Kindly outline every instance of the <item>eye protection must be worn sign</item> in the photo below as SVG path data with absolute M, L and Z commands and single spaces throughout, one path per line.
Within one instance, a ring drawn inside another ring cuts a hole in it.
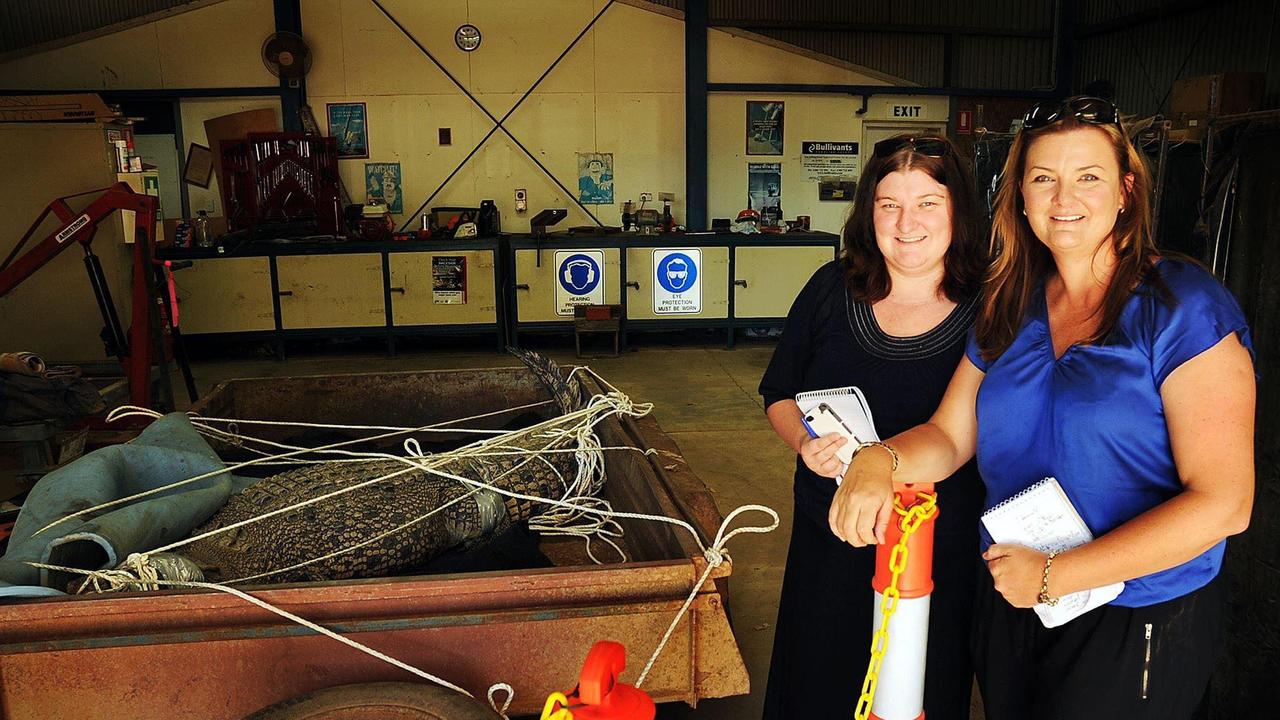
M 654 314 L 696 314 L 702 311 L 701 278 L 701 249 L 654 249 L 653 262 L 655 275 L 654 290 Z
M 603 250 L 581 250 L 579 251 L 555 251 L 556 280 L 555 291 L 556 311 L 558 315 L 573 316 L 575 305 L 599 305 L 604 303 Z

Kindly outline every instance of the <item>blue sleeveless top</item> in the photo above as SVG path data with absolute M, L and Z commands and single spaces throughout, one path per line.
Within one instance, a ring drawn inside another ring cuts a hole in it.
M 1071 345 L 1059 360 L 1054 357 L 1043 287 L 1034 297 L 1024 323 L 1010 347 L 990 364 L 981 358 L 972 332 L 965 353 L 985 375 L 977 395 L 977 464 L 987 490 L 985 509 L 993 507 L 1045 477 L 1056 477 L 1096 538 L 1180 493 L 1183 488 L 1172 454 L 1159 388 L 1172 371 L 1232 333 L 1253 353 L 1247 322 L 1237 302 L 1209 272 L 1192 263 L 1165 258 L 1155 268 L 1177 301 L 1167 305 L 1146 282 L 1128 300 L 1111 337 L 1102 345 Z M 1189 562 L 1129 581 L 1113 605 L 1140 608 L 1179 597 L 1207 584 L 1220 571 L 1225 540 Z M 984 531 L 983 548 L 991 544 Z

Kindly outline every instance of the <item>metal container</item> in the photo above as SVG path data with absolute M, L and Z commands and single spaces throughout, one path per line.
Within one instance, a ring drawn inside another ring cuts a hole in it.
M 627 563 L 588 565 L 579 540 L 543 541 L 542 548 L 556 568 L 268 586 L 247 589 L 267 601 L 468 689 L 481 698 L 492 683 L 509 682 L 517 692 L 509 714 L 538 713 L 549 692 L 571 688 L 588 649 L 601 638 L 623 642 L 630 659 L 621 681 L 632 683 L 706 566 L 694 541 L 666 524 L 624 520 Z M 411 675 L 222 592 L 163 591 L 22 601 L 0 605 L 0 715 L 11 720 L 48 720 L 96 718 L 237 720 L 274 703 L 323 688 L 350 683 L 416 680 Z M 456 417 L 461 406 L 468 415 L 548 399 L 527 369 L 495 369 L 233 380 L 220 385 L 192 410 L 207 416 L 360 424 L 418 426 Z M 598 428 L 603 445 L 657 449 L 657 453 L 606 452 L 606 494 L 616 509 L 680 517 L 699 529 L 706 543 L 722 520 L 708 492 L 652 418 L 609 420 Z M 688 701 L 748 693 L 748 678 L 725 612 L 727 562 L 711 573 L 643 686 L 656 701 Z M 513 416 L 501 413 L 486 421 L 499 428 Z

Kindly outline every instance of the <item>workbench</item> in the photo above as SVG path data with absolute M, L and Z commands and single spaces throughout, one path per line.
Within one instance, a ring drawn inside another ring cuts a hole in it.
M 487 239 L 386 242 L 284 242 L 229 245 L 223 249 L 161 249 L 157 254 L 161 260 L 192 261 L 192 267 L 174 273 L 179 302 L 179 325 L 185 335 L 240 339 L 270 339 L 283 358 L 285 340 L 339 336 L 383 337 L 394 354 L 397 339 L 409 335 L 492 334 L 497 348 L 518 344 L 520 332 L 573 332 L 573 304 L 619 304 L 623 306 L 622 345 L 628 330 L 724 329 L 728 347 L 733 347 L 735 329 L 780 327 L 796 295 L 815 269 L 837 256 L 841 238 L 829 232 L 774 234 L 701 233 L 677 235 L 593 234 L 508 235 Z M 433 258 L 465 258 L 465 303 L 442 303 L 432 287 Z M 660 274 L 677 267 L 696 292 L 664 289 Z M 572 281 L 590 285 L 590 291 L 574 295 Z M 563 274 L 568 263 L 578 264 L 576 279 Z
M 511 236 L 506 239 L 508 338 L 516 346 L 521 332 L 573 331 L 573 314 L 570 305 L 591 296 L 593 304 L 620 304 L 624 307 L 622 341 L 625 347 L 627 330 L 725 329 L 727 347 L 733 347 L 735 329 L 781 327 L 796 295 L 819 266 L 837 257 L 841 241 L 838 235 L 820 232 L 780 234 L 697 233 L 677 235 L 602 234 L 556 234 L 542 238 Z M 681 293 L 662 285 L 662 271 L 670 269 L 669 258 L 678 252 L 681 272 L 692 262 L 701 290 L 680 307 Z M 576 279 L 564 275 L 568 264 L 585 260 L 599 265 L 599 277 L 591 281 L 585 274 Z M 590 283 L 593 291 L 573 297 L 568 286 L 575 282 Z
M 385 337 L 389 353 L 394 353 L 397 339 L 409 335 L 493 334 L 497 350 L 505 347 L 505 313 L 500 274 L 500 241 L 496 239 L 471 239 L 454 241 L 346 242 L 269 242 L 227 246 L 222 249 L 163 249 L 157 253 L 160 260 L 191 261 L 193 266 L 174 272 L 182 331 L 189 336 L 216 336 L 231 339 L 271 339 L 282 358 L 285 340 L 340 336 Z M 464 292 L 435 293 L 432 282 L 436 257 L 451 266 L 465 266 Z

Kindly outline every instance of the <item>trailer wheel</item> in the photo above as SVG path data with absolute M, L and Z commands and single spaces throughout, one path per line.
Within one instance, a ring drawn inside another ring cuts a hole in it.
M 481 702 L 437 685 L 397 682 L 355 684 L 331 687 L 301 695 L 263 709 L 249 716 L 244 720 L 500 720 L 500 716 Z

